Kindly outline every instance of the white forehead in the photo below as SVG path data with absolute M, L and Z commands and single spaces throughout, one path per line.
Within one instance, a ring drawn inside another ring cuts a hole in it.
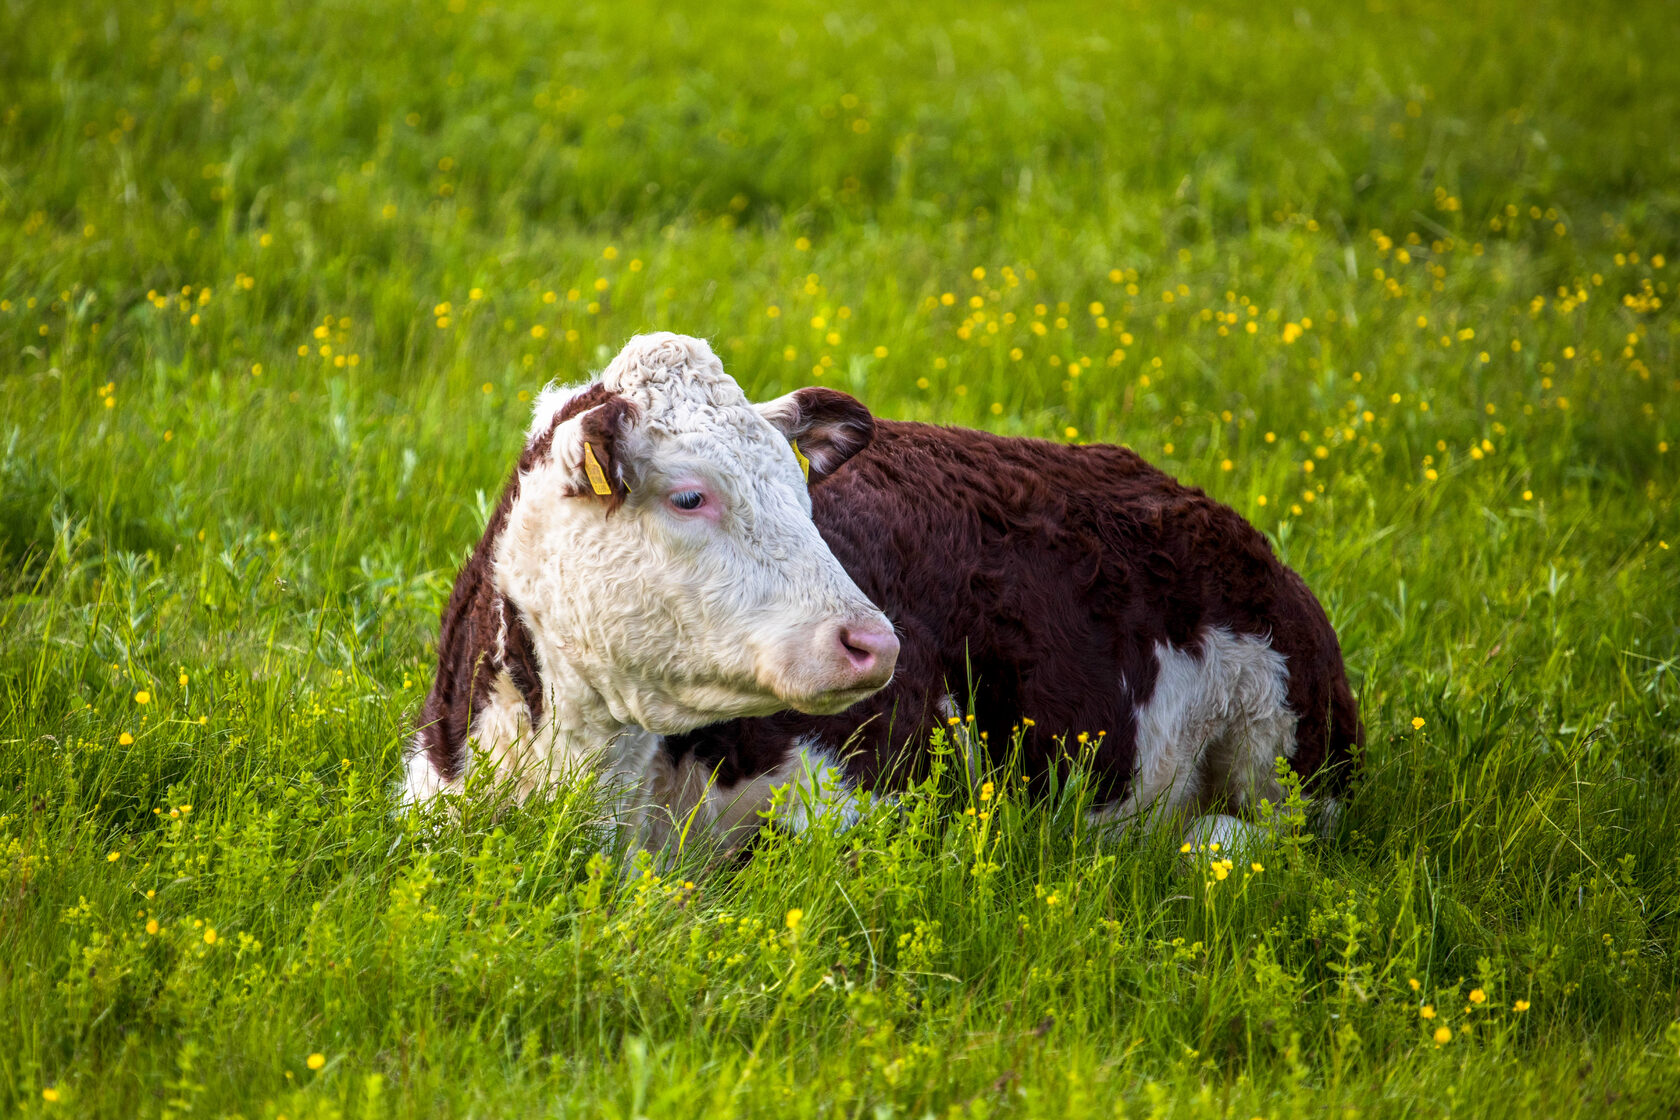
M 601 387 L 628 399 L 638 407 L 636 427 L 653 442 L 698 458 L 733 457 L 763 449 L 777 449 L 785 441 L 756 410 L 704 339 L 666 332 L 634 336 L 600 375 Z M 537 400 L 528 437 L 533 440 L 550 430 L 555 417 L 575 395 L 586 390 L 587 386 L 546 388 Z M 772 454 L 770 460 L 778 463 L 782 454 Z
M 648 422 L 684 430 L 695 424 L 704 424 L 714 412 L 749 409 L 748 400 L 704 339 L 663 332 L 633 337 L 600 376 L 604 388 L 632 399 L 641 407 Z

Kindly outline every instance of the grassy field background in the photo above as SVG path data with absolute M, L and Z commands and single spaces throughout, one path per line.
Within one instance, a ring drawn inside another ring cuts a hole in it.
M 1336 1116 L 1670 1115 L 1680 1092 L 1680 518 L 1680 142 L 1680 25 L 1670 4 L 1392 3 L 753 4 L 732 12 L 651 4 L 165 2 L 149 6 L 0 1 L 0 1113 L 51 1116 Z M 393 813 L 401 744 L 430 678 L 437 610 L 512 461 L 534 390 L 598 370 L 629 334 L 655 328 L 706 335 L 755 398 L 818 382 L 854 392 L 878 413 L 1067 440 L 1121 441 L 1252 518 L 1322 597 L 1341 635 L 1370 736 L 1363 783 L 1327 843 L 1298 834 L 1236 866 L 1187 870 L 1167 836 L 1096 846 L 1075 827 L 1080 794 L 947 767 L 896 815 L 765 847 L 743 869 L 667 874 L 600 848 L 587 789 L 501 816 L 477 799 L 441 832 Z

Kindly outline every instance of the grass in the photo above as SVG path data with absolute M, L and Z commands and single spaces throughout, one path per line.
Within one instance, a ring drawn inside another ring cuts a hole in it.
M 177 3 L 4 3 L 0 15 L 0 1110 L 28 1115 L 313 1117 L 379 1115 L 1267 1116 L 1667 1115 L 1680 1093 L 1680 682 L 1680 317 L 1680 27 L 1668 5 L 1527 3 L 893 5 L 814 8 L 773 0 L 730 14 L 657 5 Z M 477 800 L 440 831 L 393 813 L 400 748 L 429 678 L 438 607 L 515 454 L 532 391 L 597 370 L 630 333 L 659 327 L 706 335 L 755 398 L 819 381 L 856 393 L 878 413 L 1062 439 L 1122 441 L 1251 517 L 1322 597 L 1341 635 L 1370 735 L 1363 781 L 1328 843 L 1293 831 L 1249 868 L 1186 870 L 1168 837 L 1094 846 L 1077 828 L 1079 794 L 945 767 L 894 816 L 762 847 L 746 867 L 668 875 L 603 846 L 586 788 L 499 817 Z

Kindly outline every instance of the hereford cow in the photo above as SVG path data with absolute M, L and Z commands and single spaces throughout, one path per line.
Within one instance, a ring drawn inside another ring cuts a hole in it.
M 849 815 L 852 789 L 888 790 L 916 774 L 935 726 L 958 719 L 966 743 L 999 753 L 1018 736 L 1028 777 L 1065 765 L 1085 734 L 1099 820 L 1155 822 L 1280 799 L 1273 761 L 1281 755 L 1326 799 L 1339 792 L 1362 734 L 1335 635 L 1313 594 L 1239 515 L 1116 446 L 1077 447 L 874 418 L 854 399 L 815 387 L 751 408 L 702 342 L 664 335 L 635 339 L 594 385 L 541 399 L 525 454 L 445 613 L 438 674 L 408 774 L 415 798 L 457 782 L 476 757 L 527 793 L 560 775 L 555 766 L 598 753 L 658 842 L 665 825 L 734 842 L 755 829 L 778 786 L 802 785 L 783 821 L 797 830 L 813 808 Z M 776 637 L 739 662 L 730 656 L 766 624 Z M 779 683 L 802 672 L 824 674 L 823 685 Z M 863 597 L 892 618 L 893 639 Z
M 438 669 L 406 766 L 406 794 L 416 802 L 460 786 L 471 767 L 486 765 L 522 799 L 581 766 L 593 767 L 621 790 L 630 817 L 649 802 L 651 776 L 665 766 L 659 737 L 726 718 L 795 710 L 817 714 L 839 712 L 889 682 L 900 645 L 888 621 L 847 576 L 812 522 L 803 462 L 820 478 L 868 441 L 868 415 L 848 400 L 804 409 L 790 402 L 750 405 L 703 340 L 660 334 L 634 338 L 595 383 L 575 390 L 548 389 L 539 397 L 523 454 L 478 545 L 459 575 L 443 616 Z

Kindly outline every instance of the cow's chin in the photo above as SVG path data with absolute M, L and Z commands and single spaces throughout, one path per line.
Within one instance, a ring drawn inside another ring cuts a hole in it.
M 877 692 L 881 686 L 834 690 L 796 695 L 782 695 L 758 689 L 736 691 L 711 685 L 678 699 L 667 694 L 661 701 L 643 704 L 637 722 L 657 734 L 679 734 L 731 719 L 764 717 L 792 710 L 807 715 L 823 716 L 839 714 Z
M 882 686 L 832 691 L 807 697 L 789 698 L 784 701 L 785 706 L 806 715 L 825 716 L 839 714 L 878 692 Z
M 761 717 L 786 711 L 792 706 L 786 699 L 757 688 L 739 691 L 712 685 L 686 691 L 680 697 L 666 694 L 658 700 L 639 705 L 636 722 L 658 734 L 681 734 L 730 719 Z

